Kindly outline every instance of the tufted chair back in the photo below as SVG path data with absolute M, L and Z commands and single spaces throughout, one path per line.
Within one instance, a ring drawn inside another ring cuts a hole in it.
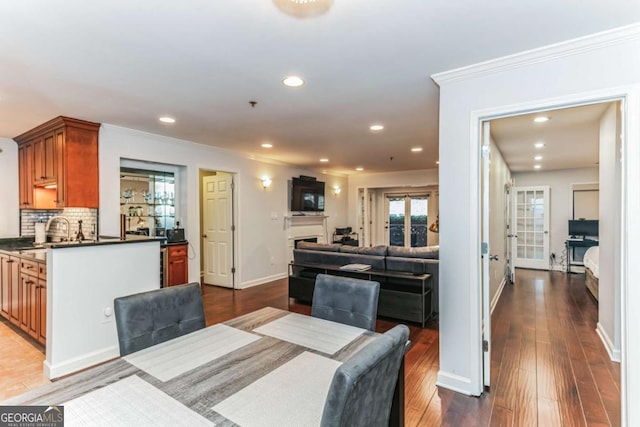
M 406 325 L 398 325 L 379 337 L 344 362 L 336 371 L 331 383 L 323 411 L 321 422 L 321 427 L 388 427 L 394 392 L 410 331 Z M 404 407 L 399 409 L 404 412 Z
M 121 357 L 126 355 L 151 346 L 189 333 L 205 327 L 205 320 L 200 284 L 195 282 L 183 285 L 168 287 L 118 298 L 114 299 L 115 316 Z
M 377 282 L 346 277 L 318 274 L 316 279 L 312 302 L 312 316 L 374 331 L 376 322 L 379 290 L 380 284 Z

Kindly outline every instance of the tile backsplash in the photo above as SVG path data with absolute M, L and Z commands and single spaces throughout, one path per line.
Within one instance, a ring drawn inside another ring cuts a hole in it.
M 78 221 L 82 219 L 82 228 L 85 239 L 90 240 L 95 238 L 98 233 L 98 209 L 82 208 L 64 208 L 66 209 L 54 210 L 22 209 L 20 221 L 21 227 L 21 236 L 26 237 L 35 235 L 35 222 L 46 222 L 51 218 L 55 216 L 62 216 L 68 219 L 70 224 L 70 237 L 75 241 L 78 230 Z M 67 238 L 67 226 L 66 221 L 56 220 L 51 223 L 47 236 L 51 241 L 59 241 Z

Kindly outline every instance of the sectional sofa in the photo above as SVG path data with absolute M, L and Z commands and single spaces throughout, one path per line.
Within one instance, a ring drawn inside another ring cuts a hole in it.
M 424 325 L 426 320 L 437 318 L 438 310 L 439 266 L 439 246 L 410 248 L 391 246 L 357 247 L 337 243 L 329 244 L 306 242 L 299 242 L 294 252 L 294 259 L 289 270 L 289 297 L 304 302 L 311 303 L 315 281 L 315 275 L 321 273 L 359 277 L 380 282 L 380 290 L 378 315 L 398 319 L 418 322 Z M 372 266 L 370 270 L 362 271 L 341 270 L 341 267 L 350 264 L 363 264 Z

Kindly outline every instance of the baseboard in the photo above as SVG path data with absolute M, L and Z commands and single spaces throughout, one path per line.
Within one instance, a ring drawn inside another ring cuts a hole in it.
M 273 281 L 289 277 L 287 273 L 280 273 L 275 275 L 264 277 L 254 280 L 242 283 L 238 285 L 237 289 L 245 289 L 251 287 L 261 285 Z
M 503 278 L 490 304 L 490 313 L 492 314 L 498 302 L 502 292 L 506 284 L 506 277 L 503 277 Z
M 44 370 L 45 376 L 49 379 L 54 379 L 77 372 L 92 366 L 102 363 L 120 356 L 119 347 L 117 346 L 110 346 L 97 351 L 68 360 L 61 363 L 51 364 L 48 359 L 44 361 Z
M 566 268 L 561 265 L 553 265 L 552 267 L 551 265 L 550 271 L 556 271 L 565 272 L 566 270 Z
M 597 324 L 596 331 L 602 342 L 609 356 L 612 361 L 620 363 L 621 361 L 621 353 L 620 349 L 616 349 L 613 344 L 613 342 L 608 335 L 600 323 L 599 321 Z
M 436 385 L 440 387 L 443 387 L 456 392 L 471 396 L 475 394 L 472 391 L 471 382 L 469 378 L 463 377 L 440 370 L 438 374 Z

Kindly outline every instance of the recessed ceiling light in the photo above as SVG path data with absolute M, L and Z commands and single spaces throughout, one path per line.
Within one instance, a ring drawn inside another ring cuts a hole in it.
M 362 167 L 356 167 L 355 170 L 358 171 L 362 171 L 365 169 Z
M 540 149 L 538 148 L 542 148 L 546 145 L 545 144 L 541 142 L 538 142 L 534 144 L 534 147 Z
M 384 129 L 384 126 L 380 124 L 375 124 L 370 126 L 370 130 L 375 132 L 376 131 L 380 131 Z
M 168 123 L 170 124 L 175 123 L 176 120 L 174 118 L 166 116 L 162 117 L 160 117 L 159 120 L 160 121 L 164 123 Z
M 541 167 L 541 165 L 537 164 L 535 166 L 534 164 L 534 169 L 540 169 Z
M 411 148 L 411 151 L 414 152 L 422 152 L 423 150 L 423 148 L 421 147 L 415 147 Z
M 304 81 L 301 77 L 295 76 L 286 76 L 282 81 L 283 84 L 288 87 L 299 87 L 303 85 L 304 85 Z
M 267 148 L 271 148 L 274 146 L 270 143 L 264 143 L 260 145 L 262 146 L 260 147 Z
M 534 157 L 534 160 L 538 161 L 543 159 L 544 158 L 540 155 L 538 155 Z
M 535 117 L 533 121 L 537 123 L 542 123 L 546 122 L 550 120 L 550 117 L 546 116 L 537 116 L 539 117 Z
M 319 161 L 324 163 L 329 162 L 329 159 L 327 158 L 320 158 Z

